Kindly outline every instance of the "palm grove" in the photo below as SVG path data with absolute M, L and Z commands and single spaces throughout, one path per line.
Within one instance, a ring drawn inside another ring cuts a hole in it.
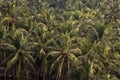
M 65 0 L 67 1 L 61 0 L 56 0 L 58 1 L 50 0 L 0 0 L 0 80 L 100 80 L 98 79 L 105 80 L 120 80 L 120 9 L 120 0 Z

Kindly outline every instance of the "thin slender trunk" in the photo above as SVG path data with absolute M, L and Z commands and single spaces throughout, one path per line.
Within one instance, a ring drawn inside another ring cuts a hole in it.
M 4 80 L 8 80 L 6 78 L 6 71 L 4 74 Z
M 44 66 L 43 64 L 44 68 L 43 79 L 44 80 L 46 80 L 46 76 L 47 68 L 47 63 L 46 56 L 43 56 L 46 58 L 43 58 L 43 62 Z
M 29 80 L 29 71 L 27 69 L 26 76 L 27 80 Z
M 15 72 L 14 67 L 12 71 L 13 79 L 14 80 L 16 80 L 15 74 L 14 70 Z
M 37 69 L 36 74 L 36 80 L 39 80 L 39 69 L 37 67 L 36 71 Z
M 45 80 L 46 72 L 46 66 L 44 66 L 44 71 L 43 76 L 43 80 Z
M 4 54 L 5 66 L 7 66 L 6 55 L 5 51 Z M 6 70 L 4 74 L 5 80 L 7 80 L 7 77 Z

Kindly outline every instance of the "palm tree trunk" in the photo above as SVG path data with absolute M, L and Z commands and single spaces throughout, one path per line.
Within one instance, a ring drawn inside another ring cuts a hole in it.
M 37 68 L 36 71 L 36 80 L 39 80 L 39 68 Z
M 14 67 L 12 71 L 13 79 L 14 80 L 16 80 L 15 74 L 14 70 L 15 72 Z
M 44 64 L 44 71 L 43 76 L 43 80 L 46 80 L 46 64 Z
M 47 67 L 46 63 L 47 64 L 46 56 L 44 56 L 43 61 L 43 65 L 44 63 L 43 67 L 44 67 L 43 80 L 46 80 L 46 77 Z
M 5 66 L 7 66 L 6 55 L 5 51 L 4 53 L 4 59 L 2 60 L 5 60 Z M 4 74 L 5 80 L 7 80 L 6 76 L 7 78 L 6 70 Z
M 27 70 L 26 74 L 27 80 L 29 80 L 29 71 Z
M 4 74 L 4 80 L 8 80 L 6 78 L 6 71 Z

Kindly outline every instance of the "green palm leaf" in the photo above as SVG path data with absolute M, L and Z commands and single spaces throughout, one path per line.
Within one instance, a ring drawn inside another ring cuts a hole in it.
M 33 63 L 31 62 L 30 61 L 27 57 L 23 57 L 24 59 L 23 58 L 24 62 L 24 65 L 28 66 L 26 67 L 33 70 L 35 70 L 34 67 Z
M 16 72 L 16 77 L 19 78 L 21 77 L 21 61 L 20 59 L 18 66 L 18 68 Z
M 51 74 L 54 69 L 57 63 L 59 64 L 60 59 L 61 61 L 62 56 L 58 56 L 51 65 L 50 70 L 50 72 Z
M 48 52 L 48 56 L 52 56 L 52 57 L 60 55 L 61 52 L 57 51 L 53 51 L 49 53 Z
M 16 55 L 8 62 L 6 70 L 8 71 L 9 70 L 18 62 L 19 58 L 18 54 L 14 54 Z
M 32 56 L 29 54 L 24 53 L 27 55 L 25 55 L 31 63 L 34 63 L 35 61 L 33 57 L 34 56 Z
M 77 69 L 79 69 L 80 61 L 79 60 L 74 54 L 70 53 L 67 55 L 69 55 L 69 59 L 73 62 Z

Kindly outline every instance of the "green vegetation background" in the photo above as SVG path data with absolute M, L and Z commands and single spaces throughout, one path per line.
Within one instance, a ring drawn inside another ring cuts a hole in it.
M 0 0 L 0 80 L 120 80 L 120 0 Z

